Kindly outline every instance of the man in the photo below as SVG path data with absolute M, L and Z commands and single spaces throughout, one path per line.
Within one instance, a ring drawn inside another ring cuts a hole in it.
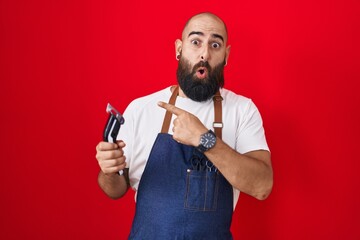
M 232 214 L 241 191 L 260 200 L 266 199 L 271 191 L 273 182 L 272 170 L 269 150 L 266 142 L 260 114 L 251 100 L 223 88 L 224 80 L 223 70 L 228 60 L 231 47 L 227 45 L 227 30 L 223 21 L 218 17 L 210 13 L 202 13 L 192 17 L 187 23 L 182 33 L 182 38 L 175 41 L 176 58 L 179 62 L 177 73 L 179 87 L 173 86 L 134 101 L 129 105 L 124 114 L 126 121 L 119 134 L 119 140 L 117 144 L 101 142 L 97 145 L 97 159 L 101 169 L 98 179 L 100 186 L 107 195 L 114 199 L 122 197 L 130 185 L 136 192 L 136 212 L 129 239 L 233 239 L 230 230 Z M 118 175 L 119 170 L 124 170 L 124 175 Z

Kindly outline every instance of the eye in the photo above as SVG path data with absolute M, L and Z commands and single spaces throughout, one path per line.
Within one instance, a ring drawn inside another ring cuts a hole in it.
M 195 39 L 196 40 L 192 40 L 191 42 L 192 44 L 197 46 L 200 45 L 200 41 Z
M 219 43 L 215 42 L 211 44 L 212 48 L 220 48 L 221 45 Z

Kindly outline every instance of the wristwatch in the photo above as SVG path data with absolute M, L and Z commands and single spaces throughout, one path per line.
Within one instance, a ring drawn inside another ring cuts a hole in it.
M 209 130 L 209 131 L 201 135 L 200 142 L 196 149 L 203 153 L 208 150 L 214 147 L 216 143 L 216 137 L 215 133 L 211 130 Z

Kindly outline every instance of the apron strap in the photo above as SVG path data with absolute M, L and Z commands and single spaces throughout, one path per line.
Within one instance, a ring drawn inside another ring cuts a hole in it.
M 219 91 L 219 89 L 214 96 L 213 98 L 214 106 L 214 121 L 213 126 L 215 133 L 215 135 L 221 139 L 222 139 L 222 130 L 223 126 L 222 117 L 222 101 L 223 99 Z
M 167 111 L 166 112 L 163 123 L 161 133 L 168 133 L 170 125 L 172 114 L 171 112 Z M 169 104 L 175 105 L 176 99 L 177 95 L 178 97 L 179 87 L 177 86 L 172 86 L 173 90 L 172 94 L 169 100 Z
M 214 106 L 214 121 L 213 126 L 216 136 L 222 139 L 222 129 L 223 125 L 222 120 L 222 101 L 223 99 L 221 95 L 219 89 L 215 94 L 213 98 Z M 166 112 L 161 131 L 161 133 L 168 133 L 170 125 L 172 114 L 171 112 L 167 111 Z M 178 97 L 179 87 L 177 86 L 173 86 L 173 91 L 171 96 L 169 100 L 169 104 L 175 105 L 176 99 L 177 95 Z

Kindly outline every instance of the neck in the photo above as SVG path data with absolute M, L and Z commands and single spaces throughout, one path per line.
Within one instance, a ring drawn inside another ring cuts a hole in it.
M 179 89 L 178 96 L 185 98 L 188 98 L 184 93 L 180 87 L 179 85 Z M 170 89 L 171 92 L 173 92 L 175 86 L 172 86 Z
M 187 97 L 184 93 L 180 87 L 179 88 L 179 96 L 184 98 L 188 98 Z

